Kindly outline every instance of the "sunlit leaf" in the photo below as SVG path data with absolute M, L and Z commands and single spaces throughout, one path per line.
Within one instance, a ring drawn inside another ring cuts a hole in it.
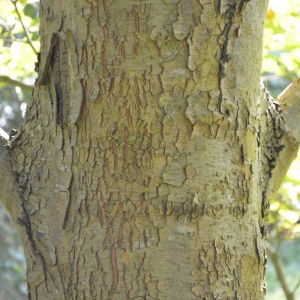
M 266 20 L 272 21 L 274 19 L 275 15 L 276 15 L 274 11 L 270 8 L 271 9 L 268 9 L 266 18 L 268 19 Z

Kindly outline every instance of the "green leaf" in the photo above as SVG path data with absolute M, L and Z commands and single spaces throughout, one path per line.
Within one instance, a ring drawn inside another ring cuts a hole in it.
M 24 14 L 29 17 L 33 19 L 37 17 L 38 15 L 38 13 L 34 5 L 33 5 L 29 3 L 27 4 L 26 4 L 23 10 Z
M 39 41 L 39 32 L 31 32 L 31 39 L 34 41 Z

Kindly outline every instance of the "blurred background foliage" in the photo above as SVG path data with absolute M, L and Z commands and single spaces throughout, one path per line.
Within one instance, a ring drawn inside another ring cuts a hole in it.
M 30 99 L 36 75 L 34 68 L 36 56 L 39 51 L 39 0 L 0 0 L 0 127 L 8 132 L 13 128 L 18 128 L 24 116 L 27 104 Z M 267 273 L 267 300 L 277 300 L 282 299 L 293 300 L 300 299 L 300 273 L 299 269 L 300 257 L 300 223 L 299 219 L 300 201 L 300 158 L 297 158 L 291 167 L 279 191 L 272 201 L 270 211 L 269 234 L 269 259 Z M 300 9 L 299 0 L 270 0 L 265 25 L 263 70 L 262 77 L 265 84 L 274 98 L 295 78 L 300 76 Z M 26 299 L 25 264 L 22 246 L 16 233 L 4 209 L 0 206 L 0 300 L 17 300 Z
M 267 273 L 267 300 L 279 300 L 283 299 L 292 300 L 300 299 L 300 218 L 300 154 L 292 164 L 278 192 L 271 203 L 269 221 L 269 236 L 268 251 L 269 259 Z M 291 81 L 300 76 L 300 11 L 299 0 L 270 0 L 269 6 L 266 18 L 264 37 L 264 56 L 262 69 L 264 83 L 275 99 Z

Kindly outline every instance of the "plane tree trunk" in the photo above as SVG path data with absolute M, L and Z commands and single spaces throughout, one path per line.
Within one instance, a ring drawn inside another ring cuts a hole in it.
M 268 97 L 260 83 L 263 23 L 267 4 L 266 0 L 238 0 L 216 1 L 199 0 L 109 1 L 41 0 L 41 53 L 38 69 L 38 77 L 24 123 L 17 134 L 12 136 L 2 157 L 0 170 L 7 178 L 1 197 L 21 233 L 26 255 L 29 299 L 264 299 L 263 280 L 266 260 L 265 227 L 269 195 L 277 186 L 297 147 L 297 140 L 289 133 L 278 104 Z M 7 177 L 7 167 L 12 170 Z

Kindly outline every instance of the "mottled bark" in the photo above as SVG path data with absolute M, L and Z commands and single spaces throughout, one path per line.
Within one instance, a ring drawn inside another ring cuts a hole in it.
M 276 148 L 285 135 L 284 122 L 275 104 L 267 99 L 260 85 L 260 72 L 263 23 L 267 0 L 244 1 L 240 0 L 216 1 L 199 0 L 109 1 L 42 0 L 41 5 L 41 31 L 42 45 L 39 75 L 25 121 L 18 136 L 10 143 L 10 153 L 20 198 L 14 205 L 20 209 L 14 215 L 22 234 L 27 259 L 29 299 L 263 299 L 263 279 L 265 264 L 265 225 L 272 174 L 283 146 Z

